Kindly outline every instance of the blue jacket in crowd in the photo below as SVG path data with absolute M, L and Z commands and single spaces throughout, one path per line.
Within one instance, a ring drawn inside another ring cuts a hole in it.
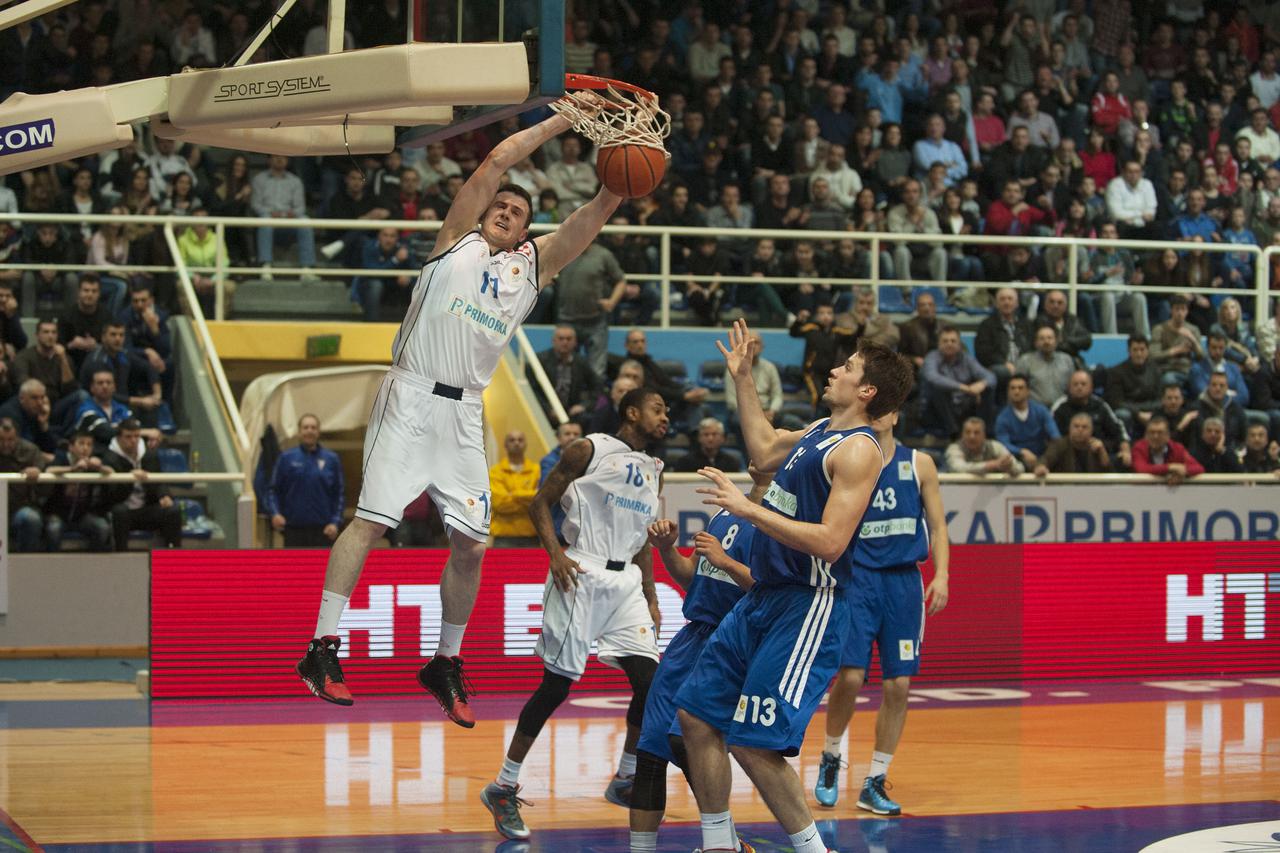
M 998 415 L 996 421 L 996 439 L 1012 453 L 1016 455 L 1023 449 L 1031 450 L 1037 457 L 1043 456 L 1049 441 L 1060 437 L 1060 431 L 1048 407 L 1034 400 L 1028 400 L 1029 410 L 1025 421 L 1020 419 L 1015 415 L 1012 406 L 1005 406 Z
M 341 525 L 345 495 L 343 474 L 339 457 L 332 451 L 318 445 L 312 452 L 299 445 L 282 453 L 277 462 L 264 505 L 268 515 L 283 514 L 289 526 L 322 526 L 330 524 Z

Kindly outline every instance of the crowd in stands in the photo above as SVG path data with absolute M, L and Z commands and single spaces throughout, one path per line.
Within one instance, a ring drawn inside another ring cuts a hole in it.
M 787 328 L 806 343 L 801 375 L 814 414 L 827 368 L 862 339 L 894 345 L 917 365 L 918 389 L 903 418 L 903 433 L 943 447 L 954 471 L 1154 470 L 1174 477 L 1205 470 L 1274 468 L 1280 434 L 1276 309 L 1253 317 L 1256 253 L 1204 251 L 1204 244 L 1280 245 L 1280 7 L 1266 2 L 1027 0 L 1009 3 L 781 0 L 764 4 L 580 0 L 568 5 L 567 70 L 619 78 L 657 92 L 672 121 L 668 174 L 655 194 L 624 203 L 613 223 L 794 231 L 787 239 L 672 237 L 673 307 L 690 322 L 714 327 L 741 311 L 757 326 Z M 10 177 L 0 187 L 0 213 L 171 212 L 316 220 L 306 228 L 228 229 L 225 248 L 202 225 L 185 230 L 178 243 L 189 264 L 206 265 L 224 248 L 233 264 L 260 267 L 269 279 L 280 241 L 296 242 L 297 266 L 403 271 L 394 277 L 356 277 L 350 295 L 368 320 L 396 321 L 433 243 L 423 231 L 329 229 L 323 218 L 429 221 L 442 218 L 458 188 L 499 138 L 549 113 L 539 109 L 436 143 L 371 158 L 255 158 L 145 137 L 119 150 Z M 61 227 L 0 222 L 0 259 L 94 264 L 99 286 L 54 271 L 0 272 L 0 330 L 16 357 L 16 294 L 31 312 L 66 311 L 57 331 L 82 394 L 94 394 L 95 376 L 82 362 L 112 366 L 116 399 L 144 421 L 166 394 L 166 360 L 153 319 L 177 307 L 171 282 L 108 268 L 162 261 L 167 249 L 156 228 L 128 225 Z M 702 458 L 718 458 L 706 386 L 674 380 L 648 353 L 641 327 L 628 334 L 624 355 L 607 352 L 609 325 L 648 326 L 658 307 L 658 240 L 644 235 L 605 235 L 548 287 L 529 321 L 562 324 L 542 362 L 572 419 L 589 431 L 617 426 L 612 404 L 637 383 L 661 389 Z M 272 13 L 252 0 L 205 7 L 145 0 L 87 0 L 0 33 L 0 94 L 115 82 L 228 62 Z M 554 140 L 506 175 L 535 198 L 534 222 L 556 224 L 596 191 L 595 149 L 572 132 Z M 254 60 L 323 51 L 324 8 L 304 3 L 283 18 Z M 347 44 L 364 47 L 404 41 L 406 5 L 387 0 L 353 4 Z M 1028 244 L 894 243 L 893 234 L 1087 238 L 1079 252 Z M 802 417 L 782 404 L 777 367 L 761 356 L 758 383 L 779 426 Z M 1095 334 L 1130 334 L 1128 360 L 1103 366 L 1085 360 Z M 101 305 L 125 323 L 123 345 L 110 327 L 86 334 L 78 326 Z M 1117 237 L 1168 240 L 1188 245 L 1156 252 L 1096 243 Z M 832 280 L 869 277 L 874 265 L 881 279 L 905 284 L 861 292 Z M 1048 284 L 1067 280 L 1073 256 L 1077 280 L 1099 288 L 1071 299 Z M 971 347 L 945 318 L 983 316 Z M 508 28 L 527 25 L 528 4 L 509 4 Z M 197 276 L 201 303 L 212 308 L 212 278 Z M 729 276 L 788 278 L 788 282 L 730 284 Z M 139 279 L 160 308 L 137 307 Z M 869 233 L 885 236 L 879 256 L 870 258 Z M 733 399 L 727 399 L 727 439 L 736 431 Z M 818 239 L 807 232 L 848 232 L 845 240 Z M 468 8 L 469 26 L 490 13 Z

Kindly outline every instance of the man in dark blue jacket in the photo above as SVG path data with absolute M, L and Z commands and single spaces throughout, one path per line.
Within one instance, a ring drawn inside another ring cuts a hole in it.
M 270 488 L 265 497 L 267 509 L 274 529 L 283 533 L 285 547 L 326 547 L 337 537 L 342 520 L 345 496 L 343 475 L 340 460 L 336 453 L 319 445 L 320 421 L 314 414 L 303 414 L 298 423 L 300 445 L 281 454 L 274 470 Z

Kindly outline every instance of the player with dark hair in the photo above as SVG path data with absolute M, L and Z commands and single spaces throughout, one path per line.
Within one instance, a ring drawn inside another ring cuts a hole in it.
M 886 795 L 885 777 L 905 724 L 910 678 L 919 672 L 926 608 L 931 616 L 945 607 L 949 596 L 949 543 L 937 469 L 932 457 L 896 443 L 892 433 L 898 419 L 896 411 L 872 423 L 888 461 L 877 480 L 875 494 L 864 514 L 852 552 L 852 581 L 846 591 L 850 619 L 841 655 L 841 668 L 828 698 L 825 742 L 814 796 L 824 807 L 836 805 L 842 741 L 870 663 L 872 643 L 878 648 L 883 679 L 881 704 L 877 715 L 875 744 L 870 767 L 856 805 L 875 814 L 898 815 L 901 807 Z M 934 575 L 926 590 L 919 566 L 933 551 Z
M 354 518 L 331 548 L 314 638 L 296 670 L 311 693 L 342 706 L 354 703 L 338 661 L 340 619 L 372 545 L 402 520 L 404 508 L 425 491 L 433 499 L 449 532 L 451 552 L 440 581 L 442 619 L 436 655 L 418 672 L 419 683 L 435 696 L 450 719 L 467 728 L 474 726 L 460 654 L 463 634 L 475 602 L 490 525 L 491 500 L 483 434 L 481 397 L 519 324 L 529 315 L 543 286 L 594 240 L 622 199 L 605 189 L 577 210 L 555 231 L 530 241 L 527 230 L 533 213 L 527 191 L 501 182 L 503 174 L 551 138 L 571 128 L 570 120 L 558 115 L 500 141 L 457 193 L 440 229 L 433 254 L 421 272 L 404 319 L 392 345 L 392 363 L 375 400 L 365 439 L 362 489 Z M 598 111 L 604 100 L 578 92 L 576 104 Z
M 599 661 L 624 671 L 634 694 L 627 713 L 627 731 L 621 763 L 604 796 L 613 803 L 629 806 L 646 695 L 659 661 L 656 632 L 660 621 L 647 528 L 657 517 L 663 463 L 645 450 L 666 435 L 669 419 L 664 398 L 650 389 L 632 389 L 618 403 L 621 425 L 615 437 L 597 432 L 569 444 L 536 495 L 529 513 L 551 562 L 543 605 L 543 624 L 535 649 L 545 665 L 541 683 L 522 709 L 499 776 L 481 792 L 481 802 L 492 812 L 498 832 L 513 840 L 530 836 L 520 814 L 519 775 L 523 762 L 544 725 L 583 674 L 593 642 Z M 566 511 L 560 534 L 568 546 L 562 546 L 552 519 L 552 507 L 558 503 Z
M 753 505 L 720 470 L 702 469 L 711 486 L 700 489 L 706 503 L 726 509 L 757 527 L 749 562 L 757 583 L 721 622 L 676 697 L 692 781 L 701 816 L 704 852 L 736 850 L 737 838 L 728 809 L 731 780 L 729 749 L 750 777 L 798 853 L 826 853 L 807 803 L 802 783 L 785 758 L 798 754 L 807 726 L 840 662 L 840 648 L 848 617 L 844 589 L 851 584 L 853 542 L 885 461 L 870 422 L 899 408 L 912 385 L 912 367 L 905 358 L 884 347 L 868 343 L 830 372 L 822 400 L 832 414 L 799 431 L 775 430 L 764 415 L 751 374 L 752 346 L 745 322 L 739 320 L 730 333 L 730 348 L 718 343 L 738 394 L 742 428 L 751 460 L 759 469 L 778 469 L 761 506 Z

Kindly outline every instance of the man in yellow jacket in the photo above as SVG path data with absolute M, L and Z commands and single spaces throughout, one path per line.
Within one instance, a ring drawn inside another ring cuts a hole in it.
M 522 432 L 514 429 L 505 436 L 504 443 L 507 459 L 491 467 L 489 472 L 492 498 L 491 530 L 494 547 L 537 547 L 538 542 L 533 524 L 529 516 L 529 510 L 538 487 L 540 471 L 539 466 L 525 459 L 526 439 Z

